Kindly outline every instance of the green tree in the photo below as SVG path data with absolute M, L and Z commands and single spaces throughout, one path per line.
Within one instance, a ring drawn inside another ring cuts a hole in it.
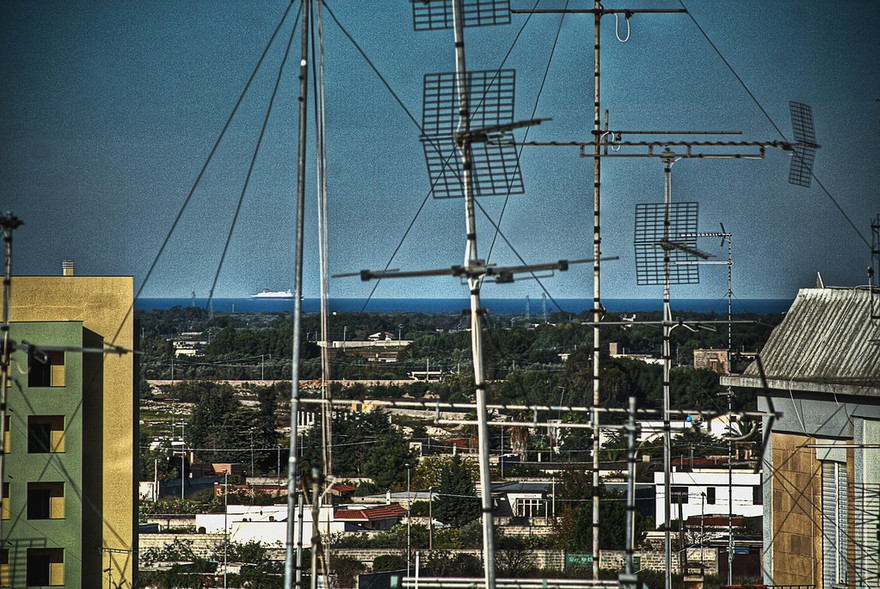
M 383 437 L 391 428 L 388 412 L 380 409 L 369 411 L 345 412 L 336 412 L 331 423 L 331 439 L 335 451 L 333 455 L 333 466 L 335 474 L 339 476 L 362 476 L 364 465 L 370 456 L 373 445 Z M 316 420 L 315 426 L 311 428 L 304 444 L 304 454 L 301 463 L 302 472 L 310 472 L 311 468 L 322 465 L 322 432 L 320 423 Z
M 415 451 L 410 449 L 407 440 L 397 429 L 389 429 L 372 448 L 368 459 L 363 466 L 364 473 L 372 479 L 382 489 L 401 488 L 406 482 L 408 467 L 413 468 L 416 463 L 416 456 Z
M 574 552 L 589 552 L 592 548 L 592 496 L 593 490 L 591 474 L 586 471 L 573 469 L 565 472 L 560 478 L 556 486 L 557 496 L 557 508 L 561 513 L 556 522 L 555 539 L 557 547 Z M 600 529 L 599 544 L 603 549 L 625 549 L 626 511 L 625 498 L 623 494 L 600 487 Z M 647 533 L 649 523 L 636 513 L 636 532 L 635 545 L 638 546 L 644 539 Z
M 480 517 L 480 501 L 476 496 L 474 484 L 470 471 L 457 454 L 443 470 L 439 490 L 439 496 L 434 505 L 434 513 L 436 518 L 445 523 L 458 528 Z

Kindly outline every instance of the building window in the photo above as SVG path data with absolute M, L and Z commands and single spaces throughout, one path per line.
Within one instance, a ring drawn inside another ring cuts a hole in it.
M 2 549 L 0 552 L 0 586 L 6 587 L 10 586 L 9 571 L 9 553 L 8 549 Z
M 546 503 L 543 499 L 537 498 L 519 498 L 515 500 L 514 511 L 516 517 L 545 517 L 546 513 Z
M 28 483 L 27 492 L 27 516 L 29 520 L 50 519 L 64 519 L 64 484 L 61 482 L 39 482 L 37 483 Z
M 28 416 L 28 453 L 39 453 L 64 452 L 64 416 Z
M 753 505 L 763 505 L 763 488 L 760 484 L 752 487 L 753 495 Z
M 9 500 L 10 484 L 7 482 L 2 484 L 2 519 L 5 520 L 10 518 L 10 507 Z
M 10 441 L 11 437 L 10 428 L 10 417 L 6 416 L 4 419 L 4 453 L 9 454 L 11 450 Z
M 847 585 L 847 515 L 848 511 L 847 492 L 847 475 L 845 463 L 830 461 L 822 461 L 822 509 L 823 575 L 824 586 Z
M 26 586 L 64 586 L 64 570 L 63 549 L 55 548 L 53 549 L 27 549 Z
M 64 353 L 60 351 L 48 351 L 30 350 L 28 354 L 28 387 L 61 387 L 65 386 L 65 370 Z
M 670 502 L 673 504 L 689 504 L 688 487 L 678 486 L 680 487 L 672 486 L 671 489 Z
M 708 487 L 706 490 L 706 503 L 713 506 L 716 502 L 716 487 Z

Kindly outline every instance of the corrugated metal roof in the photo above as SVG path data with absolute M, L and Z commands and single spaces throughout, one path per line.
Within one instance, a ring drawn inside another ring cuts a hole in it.
M 816 288 L 800 290 L 783 322 L 775 328 L 760 354 L 764 375 L 768 381 L 785 381 L 793 389 L 802 389 L 804 384 L 809 384 L 811 390 L 824 390 L 848 394 L 880 394 L 880 328 L 877 321 L 871 321 L 870 294 L 867 288 Z M 757 360 L 749 366 L 741 377 L 730 377 L 729 383 L 735 385 L 761 378 Z M 880 305 L 876 291 L 874 305 Z

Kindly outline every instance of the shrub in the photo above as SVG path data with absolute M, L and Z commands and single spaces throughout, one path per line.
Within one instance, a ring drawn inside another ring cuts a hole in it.
M 372 568 L 374 572 L 402 570 L 406 568 L 406 559 L 402 556 L 394 554 L 379 555 L 374 559 Z

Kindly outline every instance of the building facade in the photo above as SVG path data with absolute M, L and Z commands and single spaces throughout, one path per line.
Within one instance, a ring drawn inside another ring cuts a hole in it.
M 135 586 L 137 551 L 137 401 L 135 393 L 135 362 L 133 354 L 105 354 L 98 352 L 108 343 L 130 350 L 135 348 L 133 313 L 133 282 L 131 277 L 74 277 L 71 271 L 60 277 L 13 277 L 10 301 L 10 338 L 19 345 L 11 357 L 11 382 L 8 390 L 3 489 L 4 493 L 2 531 L 4 585 L 14 587 L 43 586 L 86 587 Z
M 863 588 L 880 586 L 880 380 L 880 321 L 872 317 L 872 304 L 876 307 L 880 293 L 866 288 L 817 288 L 801 290 L 782 323 L 774 331 L 754 363 L 742 375 L 723 378 L 721 383 L 758 389 L 758 409 L 769 414 L 764 418 L 765 444 L 763 459 L 764 525 L 763 535 L 765 583 L 779 585 L 811 585 L 819 589 L 842 587 Z

